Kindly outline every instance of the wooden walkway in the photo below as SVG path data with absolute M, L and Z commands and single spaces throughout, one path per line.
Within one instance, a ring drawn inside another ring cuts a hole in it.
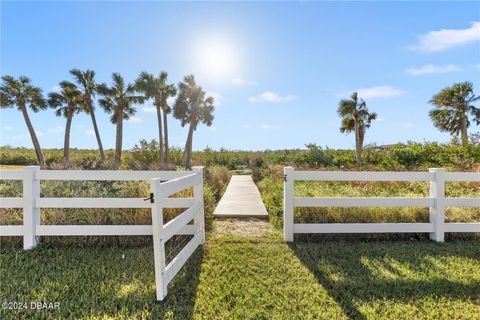
M 262 201 L 259 190 L 249 175 L 233 175 L 227 188 L 214 213 L 214 218 L 253 218 L 268 219 L 268 213 Z

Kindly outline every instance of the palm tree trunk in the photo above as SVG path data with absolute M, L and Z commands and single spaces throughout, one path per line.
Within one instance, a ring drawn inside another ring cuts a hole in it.
M 165 139 L 164 148 L 164 153 L 165 163 L 168 165 L 170 161 L 169 154 L 169 150 L 168 131 L 167 117 L 167 113 L 164 108 L 163 111 L 163 117 L 164 141 Z
M 39 164 L 42 168 L 46 166 L 45 160 L 43 155 L 42 152 L 38 139 L 34 130 L 27 111 L 25 106 L 21 106 L 20 108 L 24 117 L 28 130 L 30 134 L 31 138 L 36 154 Z
M 105 160 L 105 155 L 98 128 L 94 111 L 92 106 L 90 106 L 90 113 L 95 134 L 98 145 L 101 158 L 101 161 L 104 162 Z
M 187 168 L 191 168 L 192 160 L 192 156 L 193 150 L 192 152 L 193 146 L 193 136 L 194 130 L 192 130 L 189 146 L 189 150 L 187 158 Z
M 468 145 L 468 137 L 467 124 L 467 120 L 465 115 L 461 120 L 461 139 L 463 147 Z
M 67 167 L 69 162 L 69 149 L 70 137 L 71 125 L 73 117 L 73 112 L 71 111 L 69 111 L 67 118 L 66 126 L 65 130 L 64 145 L 64 166 Z
M 186 143 L 182 159 L 182 163 L 185 167 L 189 168 L 190 166 L 189 158 L 191 162 L 191 159 L 190 154 L 192 146 L 193 134 L 193 123 L 190 123 L 190 125 Z
M 114 161 L 117 166 L 120 164 L 121 160 L 122 147 L 123 129 L 123 119 L 122 114 L 120 109 L 120 112 L 117 112 L 116 134 L 116 139 L 115 154 Z
M 157 113 L 157 118 L 159 137 L 160 157 L 160 164 L 163 165 L 164 161 L 164 144 L 163 140 L 162 123 L 160 106 L 159 104 L 155 104 L 156 109 Z
M 361 164 L 361 153 L 360 136 L 358 120 L 355 117 L 354 122 L 355 135 L 356 153 L 356 160 L 357 166 L 360 166 Z

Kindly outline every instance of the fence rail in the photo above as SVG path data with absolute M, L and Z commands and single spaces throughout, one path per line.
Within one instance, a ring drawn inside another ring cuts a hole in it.
M 291 167 L 284 167 L 285 176 L 284 187 L 284 239 L 289 242 L 294 241 L 294 233 L 422 233 L 430 233 L 432 239 L 438 242 L 443 242 L 445 232 L 480 232 L 480 223 L 445 223 L 445 207 L 480 207 L 480 198 L 469 197 L 457 198 L 445 197 L 445 182 L 480 182 L 480 173 L 448 172 L 440 168 L 431 169 L 427 172 L 355 172 L 321 171 L 296 171 Z M 369 198 L 364 197 L 294 197 L 294 182 L 303 180 L 324 181 L 401 181 L 405 182 L 424 181 L 430 183 L 430 198 L 410 197 Z M 294 223 L 294 207 L 429 207 L 429 223 L 424 223 Z
M 23 184 L 23 197 L 0 198 L 0 208 L 23 208 L 23 225 L 0 225 L 0 236 L 23 236 L 24 249 L 27 250 L 37 246 L 40 236 L 121 236 L 142 235 L 153 236 L 154 244 L 155 273 L 157 288 L 157 300 L 163 300 L 167 293 L 167 286 L 180 269 L 199 245 L 204 243 L 205 236 L 204 225 L 203 180 L 203 167 L 196 167 L 191 171 L 105 171 L 41 170 L 36 166 L 30 166 L 20 170 L 0 170 L 0 180 L 21 180 Z M 151 201 L 147 202 L 142 198 L 49 198 L 40 196 L 40 180 L 133 181 L 150 180 Z M 152 225 L 40 225 L 41 208 L 152 208 Z M 165 250 L 164 243 L 175 235 L 193 235 L 192 239 L 169 264 L 165 267 Z M 167 223 L 163 224 L 163 210 L 167 208 L 186 208 L 186 210 Z M 193 188 L 193 198 L 172 198 L 171 195 L 189 188 Z

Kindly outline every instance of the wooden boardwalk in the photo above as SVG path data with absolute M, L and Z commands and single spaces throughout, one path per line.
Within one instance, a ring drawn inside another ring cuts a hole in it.
M 262 201 L 259 190 L 249 175 L 233 175 L 227 188 L 214 213 L 214 218 L 253 218 L 268 219 L 268 213 Z

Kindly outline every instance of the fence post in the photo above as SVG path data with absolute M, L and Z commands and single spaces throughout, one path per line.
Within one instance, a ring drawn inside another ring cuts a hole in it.
M 293 230 L 294 222 L 294 207 L 293 203 L 294 191 L 294 167 L 285 167 L 284 170 L 284 215 L 283 219 L 284 235 L 284 241 L 289 242 L 293 242 L 294 238 Z
M 434 225 L 434 232 L 430 234 L 430 239 L 434 240 L 437 242 L 444 242 L 444 232 L 445 210 L 444 200 L 445 196 L 445 169 L 441 168 L 430 168 L 429 171 L 435 175 L 433 181 L 430 181 L 430 198 L 434 199 L 433 207 L 429 207 L 429 217 L 430 223 Z
M 151 180 L 150 190 L 153 195 L 153 200 L 151 200 L 152 206 L 151 213 L 152 211 L 152 222 L 154 257 L 155 278 L 156 286 L 156 292 L 157 300 L 162 301 L 167 294 L 167 285 L 164 280 L 166 263 L 165 252 L 165 243 L 161 236 L 164 227 L 163 220 L 163 202 L 164 196 L 161 191 L 161 180 L 157 178 Z
M 23 172 L 24 173 L 23 180 L 23 220 L 24 234 L 23 238 L 24 250 L 28 250 L 34 248 L 38 244 L 39 240 L 36 234 L 36 228 L 40 223 L 40 209 L 35 207 L 35 199 L 40 198 L 40 182 L 37 178 L 37 173 L 41 168 L 38 166 L 25 166 Z
M 199 228 L 201 231 L 201 244 L 204 244 L 205 240 L 205 222 L 204 207 L 203 184 L 203 176 L 204 166 L 196 166 L 192 168 L 194 172 L 198 173 L 200 177 L 199 178 L 199 182 L 193 186 L 193 192 L 194 202 L 200 202 L 200 210 L 199 214 L 195 215 L 194 222 L 195 233 Z

